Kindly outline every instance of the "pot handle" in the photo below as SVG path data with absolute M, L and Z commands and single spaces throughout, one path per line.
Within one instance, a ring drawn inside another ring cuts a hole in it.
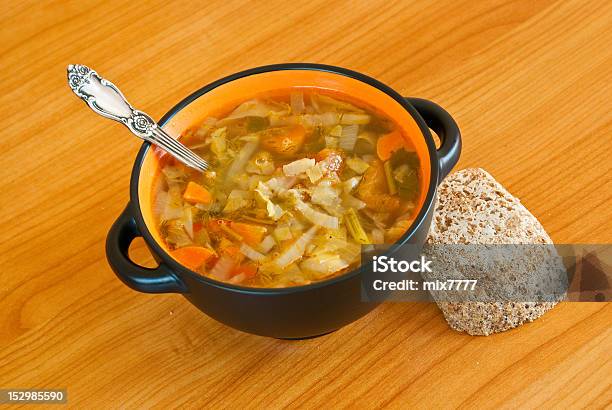
M 128 252 L 131 242 L 136 238 L 142 236 L 137 226 L 132 211 L 132 206 L 129 202 L 125 209 L 112 226 L 108 234 L 106 242 L 106 254 L 108 262 L 115 273 L 126 285 L 135 290 L 146 293 L 183 293 L 187 291 L 185 284 L 167 265 L 161 262 L 157 268 L 142 267 L 130 260 Z
M 406 97 L 406 99 L 419 113 L 429 127 L 434 130 L 441 140 L 441 146 L 437 150 L 438 161 L 440 174 L 438 183 L 447 176 L 458 161 L 461 151 L 461 135 L 457 124 L 450 114 L 437 104 L 428 100 L 418 98 Z

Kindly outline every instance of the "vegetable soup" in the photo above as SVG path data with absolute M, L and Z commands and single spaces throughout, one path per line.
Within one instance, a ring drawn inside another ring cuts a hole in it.
M 212 169 L 203 173 L 188 168 L 159 150 L 161 171 L 154 185 L 154 213 L 160 234 L 170 254 L 183 265 L 207 277 L 244 286 L 265 287 L 282 287 L 302 285 L 339 275 L 360 266 L 361 245 L 391 243 L 399 239 L 411 225 L 415 216 L 419 194 L 419 158 L 397 124 L 365 103 L 351 99 L 344 95 L 314 88 L 297 88 L 264 95 L 244 102 L 218 118 L 210 117 L 183 133 L 180 140 L 209 163 Z

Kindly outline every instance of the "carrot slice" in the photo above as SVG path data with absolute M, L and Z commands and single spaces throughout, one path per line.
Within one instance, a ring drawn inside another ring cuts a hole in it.
M 244 275 L 245 279 L 251 278 L 255 276 L 257 272 L 257 268 L 254 266 L 250 264 L 241 264 L 236 267 L 232 270 L 231 275 L 232 276 L 240 275 L 240 274 Z
M 232 221 L 230 224 L 231 229 L 238 234 L 243 238 L 244 242 L 251 246 L 258 246 L 262 241 L 268 230 L 263 226 Z
M 215 255 L 215 252 L 209 249 L 204 247 L 194 246 L 189 246 L 177 249 L 170 252 L 172 256 L 176 259 L 183 265 L 187 267 L 192 270 L 195 270 L 201 266 L 211 257 Z
M 227 239 L 223 237 L 218 245 L 218 249 L 221 255 L 224 255 L 232 259 L 237 263 L 241 263 L 244 258 L 244 256 L 240 250 L 240 248 Z
M 212 202 L 212 195 L 207 189 L 200 185 L 190 180 L 183 194 L 183 198 L 187 201 L 191 202 L 196 203 L 208 204 Z
M 272 152 L 282 155 L 292 155 L 298 152 L 304 144 L 306 133 L 306 131 L 304 127 L 300 125 L 294 125 L 294 126 L 274 128 L 268 129 L 264 134 L 261 140 L 261 145 L 266 149 Z
M 399 131 L 396 130 L 391 132 L 380 137 L 377 141 L 377 152 L 378 156 L 382 161 L 386 161 L 390 159 L 393 153 L 401 149 L 407 147 L 403 137 Z
M 390 195 L 389 196 L 383 162 L 378 160 L 374 160 L 364 174 L 362 180 L 357 189 L 357 195 L 366 205 L 370 209 L 379 212 L 387 212 L 394 213 L 400 208 L 400 200 L 398 196 Z

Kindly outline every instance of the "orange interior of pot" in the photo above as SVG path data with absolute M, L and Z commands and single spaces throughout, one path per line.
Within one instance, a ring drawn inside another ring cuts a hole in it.
M 420 160 L 420 192 L 418 209 L 422 208 L 430 181 L 430 159 L 426 143 L 419 127 L 413 117 L 394 99 L 379 89 L 355 79 L 338 74 L 311 70 L 281 70 L 251 75 L 224 84 L 199 97 L 177 113 L 163 128 L 171 135 L 179 135 L 188 128 L 198 124 L 207 117 L 226 113 L 241 103 L 258 95 L 272 92 L 282 89 L 305 87 L 322 89 L 347 95 L 351 99 L 363 101 L 379 112 L 394 120 L 401 129 L 403 137 L 409 139 L 410 143 L 415 149 Z M 155 222 L 152 206 L 153 200 L 153 184 L 159 169 L 159 157 L 150 149 L 145 157 L 140 173 L 138 190 L 141 210 L 145 223 L 156 241 L 165 249 Z

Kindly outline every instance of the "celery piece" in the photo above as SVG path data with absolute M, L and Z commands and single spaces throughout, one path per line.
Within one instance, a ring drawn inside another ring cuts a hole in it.
M 267 219 L 253 217 L 246 215 L 241 215 L 240 218 L 250 222 L 253 222 L 261 224 L 271 225 L 275 224 L 275 222 L 271 220 Z
M 398 193 L 397 189 L 393 175 L 393 172 L 390 161 L 386 161 L 384 164 L 384 169 L 386 177 L 389 194 L 393 195 Z
M 221 230 L 227 234 L 232 238 L 237 241 L 242 242 L 243 238 L 243 237 L 224 224 L 220 224 L 219 226 Z
M 360 222 L 356 212 L 353 208 L 349 208 L 345 215 L 345 221 L 349 232 L 356 242 L 363 244 L 369 244 L 371 243 L 369 239 Z

